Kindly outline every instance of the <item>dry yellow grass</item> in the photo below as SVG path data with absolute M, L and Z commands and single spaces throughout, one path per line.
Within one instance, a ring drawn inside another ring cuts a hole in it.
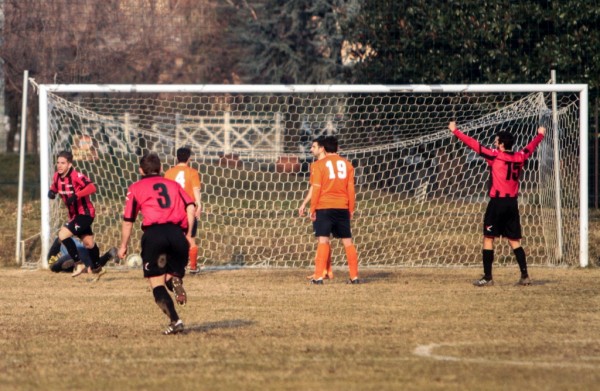
M 85 275 L 77 279 L 40 270 L 0 269 L 0 382 L 2 390 L 122 390 L 133 389 L 156 390 L 289 390 L 312 389 L 345 390 L 580 390 L 597 388 L 600 383 L 600 289 L 598 269 L 532 269 L 533 287 L 515 287 L 518 269 L 509 267 L 496 270 L 496 287 L 479 289 L 469 285 L 479 269 L 392 269 L 362 270 L 363 284 L 356 286 L 343 284 L 347 271 L 338 269 L 335 280 L 323 286 L 308 286 L 305 281 L 307 269 L 211 271 L 184 279 L 189 295 L 189 305 L 178 309 L 187 326 L 186 334 L 171 336 L 159 335 L 166 322 L 139 271 L 111 271 L 98 283 L 87 282 Z

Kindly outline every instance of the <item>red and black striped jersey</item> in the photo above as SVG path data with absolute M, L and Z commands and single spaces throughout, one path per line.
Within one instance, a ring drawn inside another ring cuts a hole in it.
M 500 197 L 518 197 L 520 175 L 525 162 L 533 153 L 545 136 L 541 134 L 537 134 L 527 146 L 518 152 L 506 151 L 502 151 L 485 147 L 475 140 L 456 129 L 453 132 L 463 143 L 473 150 L 486 161 L 490 170 L 491 180 L 489 192 L 489 196 L 493 198 Z
M 175 224 L 180 226 L 184 230 L 188 228 L 187 212 L 186 211 L 187 206 L 195 202 L 177 182 L 162 177 L 158 175 L 149 175 L 134 183 L 128 188 L 123 218 L 126 221 L 134 223 L 139 212 L 143 215 L 142 230 L 151 225 L 164 224 Z
M 77 215 L 88 215 L 95 218 L 95 209 L 93 204 L 90 199 L 90 195 L 96 191 L 95 186 L 91 180 L 71 167 L 63 178 L 57 171 L 54 175 L 49 189 L 59 195 L 67 207 L 70 220 Z M 74 194 L 78 195 L 78 199 L 70 205 L 67 205 L 67 199 Z

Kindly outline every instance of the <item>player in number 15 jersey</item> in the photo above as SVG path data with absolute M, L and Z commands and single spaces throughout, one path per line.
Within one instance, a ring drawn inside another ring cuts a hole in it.
M 545 127 L 539 127 L 536 135 L 524 149 L 513 153 L 512 149 L 515 139 L 509 131 L 501 131 L 496 134 L 494 144 L 495 148 L 488 148 L 483 146 L 477 141 L 461 132 L 454 121 L 449 123 L 448 128 L 457 138 L 483 158 L 485 159 L 489 167 L 491 177 L 489 194 L 490 198 L 484 217 L 483 226 L 483 244 L 482 257 L 484 273 L 482 278 L 474 282 L 475 287 L 493 286 L 492 267 L 494 256 L 494 239 L 501 236 L 506 238 L 512 248 L 520 269 L 521 277 L 518 284 L 525 286 L 531 284 L 527 269 L 526 254 L 521 245 L 522 240 L 520 217 L 518 206 L 518 195 L 520 174 L 526 160 L 531 157 L 536 148 L 545 137 Z

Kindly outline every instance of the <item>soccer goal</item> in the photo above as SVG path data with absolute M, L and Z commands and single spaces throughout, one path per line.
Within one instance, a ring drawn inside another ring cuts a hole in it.
M 149 150 L 159 153 L 166 169 L 175 163 L 175 149 L 186 145 L 193 150 L 193 165 L 201 174 L 203 212 L 199 227 L 199 264 L 207 266 L 238 265 L 268 267 L 307 266 L 313 263 L 315 244 L 310 219 L 298 217 L 298 209 L 308 189 L 311 140 L 322 133 L 338 136 L 341 154 L 351 160 L 356 168 L 357 210 L 352 226 L 361 266 L 480 266 L 482 218 L 485 209 L 488 172 L 485 162 L 456 140 L 446 127 L 454 118 L 464 132 L 490 146 L 498 130 L 510 130 L 517 137 L 516 148 L 522 148 L 536 133 L 539 124 L 548 128 L 547 136 L 525 168 L 521 182 L 520 203 L 525 247 L 532 265 L 587 265 L 587 85 L 536 84 L 522 85 L 39 85 L 41 168 L 41 189 L 46 189 L 54 169 L 54 158 L 61 149 L 73 150 L 76 167 L 97 183 L 98 191 L 93 197 L 98 213 L 93 227 L 101 249 L 119 245 L 123 202 L 128 185 L 139 179 L 137 167 L 140 156 Z M 66 217 L 64 205 L 47 199 L 41 191 L 42 255 Z M 497 263 L 513 263 L 512 253 L 505 242 L 497 242 Z M 337 241 L 333 248 L 333 264 L 344 265 L 345 257 Z M 138 252 L 140 229 L 136 230 L 130 252 Z

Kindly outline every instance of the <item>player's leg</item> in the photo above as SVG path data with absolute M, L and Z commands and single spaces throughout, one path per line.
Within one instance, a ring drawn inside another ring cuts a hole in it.
M 333 236 L 341 239 L 343 243 L 348 265 L 350 278 L 347 282 L 355 284 L 359 283 L 358 274 L 358 256 L 357 251 L 353 243 L 351 230 L 350 217 L 350 212 L 346 209 L 336 209 L 332 211 L 333 219 L 332 232 Z
M 81 262 L 77 248 L 75 243 L 73 239 L 72 240 L 75 223 L 73 219 L 60 228 L 58 235 L 59 240 L 65 247 L 72 260 L 77 263 Z
M 165 285 L 165 274 L 160 276 L 154 276 L 148 278 L 156 304 L 170 319 L 170 323 L 166 330 L 162 333 L 166 335 L 179 333 L 183 331 L 184 325 L 176 311 L 174 303 Z
M 343 238 L 342 241 L 345 251 L 347 259 L 349 269 L 349 273 L 350 277 L 347 283 L 355 284 L 359 283 L 358 274 L 358 256 L 356 248 L 351 238 Z
M 328 210 L 316 210 L 316 219 L 313 223 L 313 227 L 317 241 L 317 248 L 315 260 L 315 268 L 313 278 L 309 281 L 314 284 L 323 284 L 323 274 L 327 267 L 327 260 L 330 255 L 330 245 L 329 238 L 332 232 L 332 227 L 331 210 L 327 209 Z
M 105 266 L 109 261 L 116 258 L 117 257 L 117 253 L 118 251 L 116 247 L 112 247 L 100 257 L 99 262 L 101 266 Z
M 330 248 L 326 264 L 326 268 L 324 269 L 323 276 L 325 278 L 331 280 L 333 279 L 332 265 L 331 260 L 331 246 Z
M 79 263 L 75 264 L 73 272 L 72 277 L 76 277 L 82 274 L 88 269 L 91 271 L 92 264 L 89 251 L 85 246 L 83 242 L 73 236 L 72 240 L 76 243 L 77 248 L 80 258 L 83 263 Z
M 332 266 L 331 259 L 331 245 L 330 248 L 329 254 L 327 260 L 326 266 L 323 271 L 323 278 L 326 279 L 332 280 L 333 278 Z M 306 277 L 310 280 L 314 278 L 314 273 Z M 314 261 L 316 266 L 317 258 L 316 253 L 315 255 L 315 259 Z M 317 246 L 318 244 L 318 239 L 317 241 Z
M 192 230 L 192 240 L 189 244 L 188 264 L 190 273 L 196 273 L 199 271 L 197 265 L 198 247 L 195 242 L 196 233 L 197 233 L 198 220 L 194 218 L 194 224 Z
M 475 281 L 473 285 L 481 287 L 493 285 L 492 267 L 494 259 L 494 239 L 499 236 L 498 231 L 500 225 L 498 217 L 500 209 L 498 205 L 497 199 L 491 199 L 488 205 L 484 216 L 483 227 L 482 259 L 483 269 L 483 277 Z
M 505 229 L 504 235 L 508 240 L 517 261 L 520 271 L 520 279 L 518 283 L 520 285 L 526 286 L 531 284 L 527 268 L 526 254 L 521 245 L 521 241 L 522 233 L 520 221 L 520 216 L 517 199 L 510 199 L 507 213 Z
M 106 272 L 102 267 L 100 261 L 99 248 L 95 242 L 93 233 L 89 234 L 90 233 L 80 236 L 82 242 L 87 250 L 89 255 L 90 261 L 90 271 L 96 276 L 93 278 L 97 279 Z
M 187 301 L 187 294 L 183 286 L 183 280 L 186 270 L 186 266 L 188 262 L 189 247 L 189 243 L 186 237 L 178 226 L 173 225 L 165 228 L 166 232 L 166 237 L 169 243 L 169 249 L 165 256 L 166 264 L 165 268 L 166 272 L 166 283 L 168 288 L 174 292 L 178 304 L 185 305 Z
M 493 248 L 494 242 L 494 237 L 483 237 L 482 254 L 483 271 L 484 273 L 483 278 L 476 282 L 477 286 L 493 285 L 493 276 L 492 272 L 494 257 L 494 252 Z
M 507 239 L 512 249 L 516 259 L 519 266 L 521 276 L 518 283 L 519 285 L 526 286 L 531 285 L 531 282 L 529 276 L 527 267 L 526 254 L 524 250 L 521 245 L 521 241 L 519 240 Z
M 169 317 L 170 323 L 163 334 L 175 334 L 183 331 L 184 326 L 177 312 L 172 298 L 166 288 L 167 266 L 166 254 L 169 250 L 168 232 L 165 231 L 165 226 L 161 225 L 148 227 L 142 236 L 141 246 L 142 250 L 143 269 L 144 277 L 148 279 L 157 306 Z
M 326 269 L 327 264 L 327 260 L 330 255 L 330 245 L 329 236 L 321 236 L 317 238 L 318 240 L 316 255 L 315 260 L 315 268 L 314 277 L 311 281 L 311 283 L 316 284 L 323 284 L 323 276 Z

